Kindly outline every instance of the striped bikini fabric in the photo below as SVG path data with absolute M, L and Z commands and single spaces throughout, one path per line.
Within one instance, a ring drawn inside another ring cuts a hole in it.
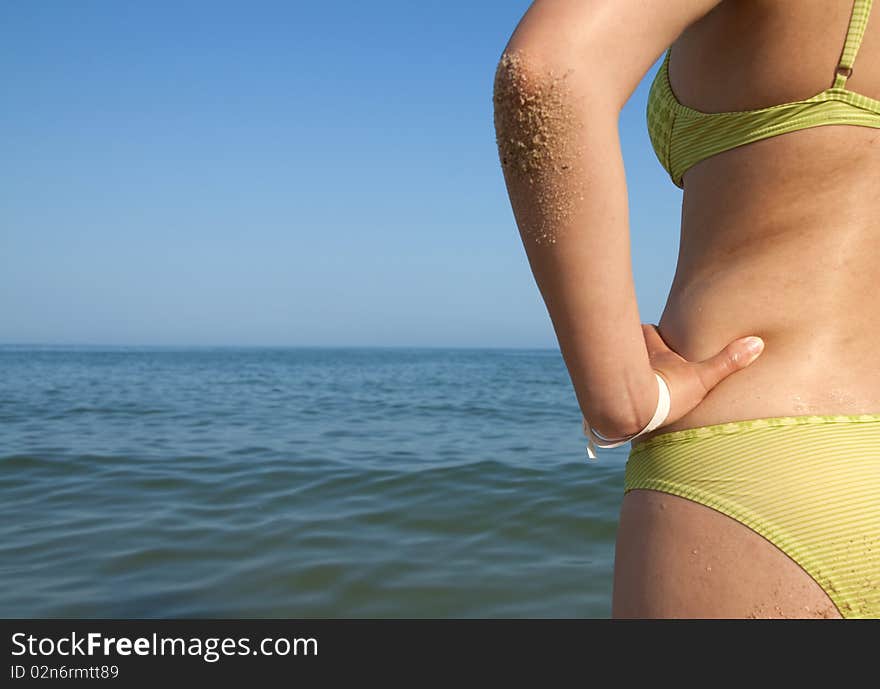
M 681 104 L 672 91 L 668 74 L 671 46 L 667 51 L 650 89 L 646 113 L 648 130 L 656 155 L 676 186 L 683 188 L 683 174 L 691 167 L 702 160 L 735 147 L 788 132 L 821 125 L 846 124 L 880 128 L 880 101 L 847 89 L 846 82 L 851 73 L 870 16 L 872 0 L 855 0 L 844 46 L 832 86 L 807 99 L 753 110 L 715 113 L 705 113 Z
M 625 490 L 652 489 L 690 499 L 724 513 L 759 533 L 799 564 L 825 591 L 845 618 L 880 618 L 880 414 L 822 416 L 794 416 L 744 420 L 664 433 L 632 446 L 625 469 Z

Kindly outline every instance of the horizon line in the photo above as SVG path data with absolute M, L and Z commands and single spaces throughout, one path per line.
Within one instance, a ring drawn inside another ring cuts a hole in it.
M 389 344 L 385 345 L 373 344 L 230 344 L 189 344 L 183 343 L 161 344 L 137 344 L 87 343 L 5 342 L 0 342 L 0 348 L 145 348 L 168 349 L 329 349 L 479 349 L 538 351 L 559 351 L 557 347 L 497 345 L 423 345 Z

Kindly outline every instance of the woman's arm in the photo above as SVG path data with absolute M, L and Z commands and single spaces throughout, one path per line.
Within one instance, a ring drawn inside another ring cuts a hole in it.
M 631 265 L 626 181 L 618 130 L 620 110 L 652 64 L 683 30 L 718 4 L 718 0 L 536 0 L 523 17 L 507 45 L 496 70 L 493 101 L 499 155 L 514 214 L 533 274 L 549 314 L 582 411 L 593 427 L 605 436 L 618 437 L 635 433 L 647 424 L 657 403 L 658 391 L 638 311 Z

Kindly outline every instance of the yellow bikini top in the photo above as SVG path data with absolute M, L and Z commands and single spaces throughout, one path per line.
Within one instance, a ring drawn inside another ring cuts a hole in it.
M 683 188 L 682 175 L 691 167 L 702 160 L 731 148 L 792 131 L 828 124 L 848 124 L 880 128 L 880 101 L 845 88 L 870 15 L 872 0 L 855 0 L 843 51 L 832 87 L 804 100 L 776 105 L 755 110 L 707 113 L 682 105 L 672 92 L 668 74 L 671 46 L 667 51 L 650 89 L 647 105 L 647 125 L 655 153 L 676 186 Z

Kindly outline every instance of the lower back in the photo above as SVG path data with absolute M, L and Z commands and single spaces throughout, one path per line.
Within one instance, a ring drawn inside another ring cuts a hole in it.
M 692 362 L 714 355 L 735 338 L 755 334 L 765 339 L 765 350 L 755 363 L 723 380 L 692 412 L 643 438 L 674 430 L 741 419 L 791 415 L 880 413 L 880 277 L 880 130 L 849 126 L 820 126 L 745 145 L 703 161 L 686 172 L 679 257 L 675 278 L 658 328 L 669 346 Z

